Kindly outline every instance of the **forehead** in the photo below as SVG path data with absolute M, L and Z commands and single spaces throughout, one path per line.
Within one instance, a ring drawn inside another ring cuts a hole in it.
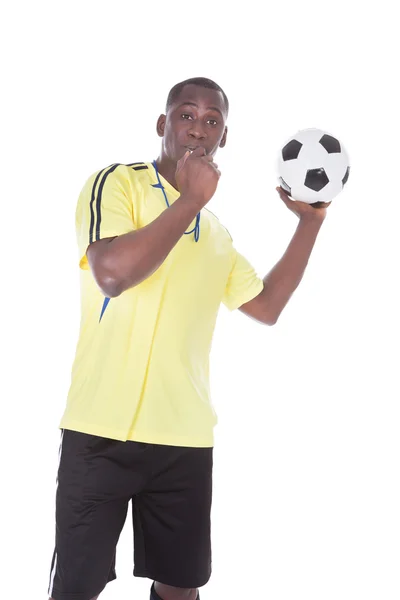
M 226 107 L 222 93 L 216 90 L 206 88 L 196 85 L 190 84 L 185 86 L 173 104 L 172 108 L 187 103 L 196 103 L 199 107 L 204 108 L 214 107 L 218 109 L 224 114 L 226 113 Z

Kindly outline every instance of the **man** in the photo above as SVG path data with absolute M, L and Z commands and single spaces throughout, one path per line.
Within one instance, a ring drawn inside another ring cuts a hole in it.
M 211 575 L 210 513 L 211 509 L 213 432 L 217 420 L 209 398 L 209 355 L 216 318 L 221 302 L 264 324 L 273 325 L 300 282 L 327 210 L 293 201 L 278 187 L 283 203 L 299 217 L 299 224 L 284 256 L 262 281 L 248 262 L 234 247 L 229 233 L 205 207 L 216 190 L 220 173 L 213 159 L 219 147 L 224 147 L 227 140 L 228 99 L 219 86 L 210 80 L 199 78 L 180 83 L 169 92 L 166 113 L 158 118 L 157 131 L 163 142 L 160 157 L 153 163 L 114 164 L 93 175 L 82 190 L 76 212 L 77 239 L 80 251 L 82 320 L 67 406 L 61 423 L 62 435 L 56 506 L 56 546 L 51 568 L 49 595 L 55 600 L 94 600 L 115 576 L 115 549 L 132 499 L 135 558 L 134 575 L 152 579 L 151 600 L 194 600 L 199 598 L 198 589 L 206 584 Z

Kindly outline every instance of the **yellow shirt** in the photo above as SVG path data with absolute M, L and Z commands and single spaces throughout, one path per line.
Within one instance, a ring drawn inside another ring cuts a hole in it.
M 81 323 L 67 404 L 60 427 L 109 438 L 188 447 L 212 447 L 214 443 L 213 431 L 217 418 L 210 399 L 209 376 L 209 354 L 218 311 L 222 301 L 230 310 L 234 310 L 260 293 L 264 284 L 247 260 L 235 250 L 230 235 L 213 214 L 205 208 L 201 212 L 199 241 L 195 241 L 194 234 L 183 235 L 161 266 L 151 277 L 115 298 L 105 299 L 94 280 L 86 256 L 87 247 L 95 240 L 121 235 L 149 224 L 168 208 L 153 165 L 149 163 L 136 163 L 132 165 L 112 165 L 90 177 L 80 194 L 76 212 L 76 224 L 81 270 Z M 170 205 L 179 197 L 179 193 L 160 174 L 160 178 Z M 187 232 L 195 227 L 194 220 Z

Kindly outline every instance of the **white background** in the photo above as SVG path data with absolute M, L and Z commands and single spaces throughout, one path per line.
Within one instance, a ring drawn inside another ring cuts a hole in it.
M 79 325 L 78 257 L 74 228 L 75 204 L 82 185 L 91 173 L 111 163 L 153 160 L 161 145 L 154 128 L 171 86 L 187 77 L 204 76 L 216 80 L 230 97 L 229 144 L 217 157 L 223 174 L 218 191 L 209 206 L 229 229 L 239 249 L 264 276 L 284 252 L 296 225 L 296 220 L 275 193 L 275 155 L 288 136 L 305 127 L 320 127 L 339 137 L 350 152 L 352 171 L 346 190 L 333 202 L 302 283 L 275 328 L 262 327 L 240 313 L 221 310 L 212 352 L 212 391 L 219 422 L 216 432 L 213 519 L 213 577 L 201 593 L 202 600 L 258 598 L 268 600 L 399 600 L 400 588 L 398 309 L 399 136 L 398 33 L 393 2 L 318 1 L 225 4 L 215 2 L 78 2 L 12 2 L 1 18 L 1 52 L 3 61 L 2 158 L 2 452 L 2 595 L 18 598 L 45 599 L 54 535 L 54 500 L 59 434 L 57 427 L 64 408 Z M 118 578 L 102 595 L 103 600 L 148 599 L 151 581 L 132 579 L 132 528 L 128 520 L 119 545 Z

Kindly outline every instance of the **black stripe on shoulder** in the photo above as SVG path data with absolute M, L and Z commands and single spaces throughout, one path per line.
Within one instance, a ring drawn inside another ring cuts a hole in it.
M 94 227 L 95 217 L 94 210 L 94 206 L 96 191 L 97 184 L 101 176 L 109 167 L 106 167 L 106 168 L 100 171 L 97 175 L 93 184 L 92 189 L 90 205 L 90 216 L 89 239 L 90 245 L 93 241 Z
M 143 165 L 141 166 L 137 166 L 132 168 L 136 171 L 139 171 L 148 169 L 148 166 L 147 165 Z
M 131 163 L 125 166 L 132 167 L 136 165 L 143 165 L 146 163 L 140 162 L 134 162 L 136 163 Z
M 100 239 L 101 215 L 101 207 L 102 193 L 104 186 L 106 180 L 109 174 L 113 172 L 121 163 L 116 163 L 106 170 L 105 171 L 102 178 L 97 195 L 96 206 L 96 214 L 97 218 L 96 231 L 96 242 Z

